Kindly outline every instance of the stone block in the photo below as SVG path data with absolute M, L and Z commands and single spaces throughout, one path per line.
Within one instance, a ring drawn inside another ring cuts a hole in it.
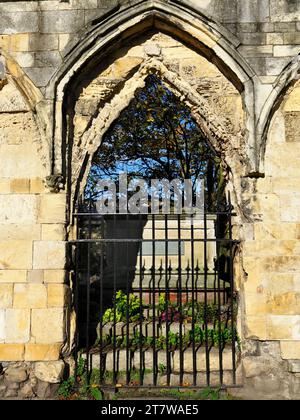
M 266 43 L 266 35 L 265 33 L 261 33 L 257 32 L 255 33 L 241 33 L 240 36 L 241 41 L 243 45 L 253 45 L 251 46 L 258 45 L 265 45 Z
M 270 11 L 269 0 L 253 0 L 249 2 L 238 2 L 237 6 L 238 14 L 238 18 L 240 22 L 250 23 L 253 22 L 255 23 L 260 22 L 269 22 L 270 18 Z
M 300 33 L 298 32 L 295 32 L 291 33 L 285 33 L 284 36 L 284 43 L 287 44 L 295 44 L 299 46 L 300 42 Z
M 270 366 L 268 362 L 265 358 L 259 357 L 244 357 L 242 362 L 244 374 L 246 378 L 253 378 L 269 372 Z
M 248 315 L 246 318 L 245 323 L 245 339 L 266 340 L 267 338 L 267 318 L 264 314 L 264 316 L 252 316 Z
M 35 53 L 35 57 L 34 64 L 35 67 L 58 67 L 60 66 L 62 62 L 62 58 L 59 52 L 57 51 L 41 51 Z
M 6 309 L 6 338 L 5 343 L 27 343 L 30 338 L 30 309 Z
M 275 32 L 289 33 L 295 33 L 296 31 L 296 23 L 294 22 L 275 22 L 275 24 L 274 28 Z
M 36 145 L 23 143 L 25 144 L 19 145 L 15 145 L 11 144 L 7 145 L 2 144 L 0 147 L 1 156 L 5 159 L 5 166 L 1 166 L 0 171 L 0 177 L 9 177 L 14 179 L 17 173 L 19 178 L 32 178 L 44 175 L 44 169 L 40 160 L 38 156 L 37 147 Z M 9 135 L 14 138 L 14 132 L 12 129 Z M 36 159 L 33 157 L 36 156 Z
M 51 345 L 45 344 L 32 344 L 30 343 L 25 345 L 25 361 L 35 362 L 42 361 L 55 361 L 59 360 L 62 344 L 55 344 Z
M 66 262 L 66 242 L 58 241 L 35 241 L 33 248 L 33 268 L 36 269 L 48 270 L 55 269 L 64 269 Z
M 266 43 L 272 45 L 283 45 L 284 43 L 284 38 L 285 34 L 281 33 L 276 33 L 272 32 L 274 33 L 267 33 L 266 38 Z
M 19 195 L 4 196 L 0 196 L 0 224 L 5 224 L 12 225 L 10 224 L 27 225 L 33 225 L 36 223 L 38 214 L 38 204 L 37 197 L 33 195 Z M 9 228 L 13 229 L 11 226 Z
M 44 283 L 65 283 L 66 279 L 67 276 L 66 271 L 62 270 L 44 270 Z
M 47 86 L 47 85 L 56 71 L 55 67 L 32 67 L 28 68 L 24 68 L 24 70 L 27 75 L 37 87 L 41 88 Z
M 264 240 L 289 240 L 297 239 L 297 223 L 269 223 L 255 223 L 254 230 L 255 240 L 259 241 Z M 280 183 L 276 184 L 276 189 L 281 187 Z
M 44 34 L 59 33 L 75 33 L 84 26 L 84 10 L 57 10 L 55 11 L 44 11 L 42 15 L 42 23 L 40 28 L 40 32 Z
M 41 284 L 16 284 L 14 287 L 14 308 L 47 308 L 47 289 L 45 285 Z
M 0 284 L 3 283 L 26 283 L 27 270 L 0 270 Z
M 271 75 L 278 76 L 282 71 L 289 63 L 290 61 L 290 57 L 292 53 L 292 51 L 290 51 L 290 55 L 288 58 L 286 55 L 272 58 L 266 58 L 266 75 Z M 280 49 L 280 46 L 276 47 Z
M 0 309 L 0 343 L 4 343 L 5 341 L 6 336 L 5 329 L 5 321 L 6 313 L 5 309 Z M 0 360 L 1 362 L 1 358 Z
M 0 360 L 1 362 L 20 361 L 24 360 L 24 345 L 22 344 L 0 344 Z
M 284 112 L 300 112 L 300 87 L 298 83 L 296 86 L 288 96 L 284 102 L 283 107 Z
M 0 180 L 0 195 L 6 194 L 10 194 L 10 179 L 8 178 L 3 178 L 1 179 Z
M 36 343 L 45 344 L 51 344 L 60 343 L 64 342 L 65 338 L 65 322 L 66 322 L 64 309 L 60 308 L 50 308 L 46 309 L 32 309 L 32 326 L 31 330 L 32 336 L 35 339 Z
M 70 295 L 70 291 L 69 287 L 63 284 L 48 284 L 48 307 L 63 307 L 67 306 L 68 302 L 68 299 Z
M 220 371 L 220 362 L 219 351 L 216 349 L 210 349 L 209 355 L 210 371 Z M 206 352 L 204 348 L 197 351 L 196 357 L 197 363 L 197 371 L 206 371 Z M 193 372 L 193 354 L 192 350 L 188 349 L 184 351 L 184 372 Z M 222 354 L 223 356 L 223 370 L 232 370 L 232 352 L 225 349 Z M 180 355 L 179 351 L 175 351 L 174 356 L 174 372 L 180 372 Z
M 33 34 L 30 34 L 29 39 L 29 50 L 38 52 L 39 51 L 54 51 L 58 50 L 59 46 L 59 36 L 56 34 L 46 34 L 37 33 Z
M 11 53 L 13 58 L 14 58 L 21 68 L 25 68 L 34 67 L 35 57 L 34 53 L 30 52 L 14 52 L 16 53 Z
M 47 383 L 56 384 L 61 382 L 62 381 L 65 368 L 64 362 L 61 360 L 57 360 L 59 361 L 47 362 L 40 362 L 36 363 L 34 371 L 35 376 L 40 380 Z
M 285 124 L 286 142 L 300 142 L 300 112 L 298 111 L 294 111 L 290 112 L 285 112 L 284 114 Z
M 8 34 L 25 33 L 39 32 L 39 14 L 35 12 L 22 12 L 20 11 L 12 13 L 11 12 L 1 11 L 0 16 L 0 28 L 3 28 L 2 31 L 4 34 Z
M 292 360 L 294 361 L 289 361 L 288 367 L 289 365 L 289 371 L 290 373 L 294 373 L 299 374 L 300 372 L 300 361 L 296 360 Z
M 28 378 L 28 375 L 27 370 L 21 367 L 9 367 L 5 372 L 5 380 L 12 383 L 21 383 L 25 382 Z
M 42 284 L 44 281 L 44 274 L 43 270 L 29 270 L 27 273 L 27 282 L 29 283 L 38 284 Z
M 269 340 L 300 340 L 300 315 L 269 315 L 267 322 L 267 332 Z
M 46 194 L 41 196 L 40 201 L 39 218 L 39 222 L 45 224 L 64 224 L 66 221 L 66 194 Z
M 0 307 L 1 309 L 8 308 L 12 307 L 13 293 L 13 285 L 11 284 L 0 283 Z
M 41 178 L 35 178 L 30 180 L 30 193 L 33 194 L 40 194 L 45 193 L 46 190 L 44 180 Z
M 34 224 L 18 224 L 12 223 L 14 224 L 0 224 L 0 237 L 4 238 L 9 241 L 20 240 L 24 240 L 25 237 L 27 241 L 41 240 L 41 229 L 40 225 Z
M 7 147 L 2 150 L 7 153 L 7 160 L 3 177 L 18 178 L 30 178 L 33 172 L 29 172 L 32 170 L 31 161 L 28 162 L 29 168 L 24 168 L 24 162 L 37 154 L 37 150 L 36 145 L 32 144 L 31 142 L 40 138 L 32 113 L 29 112 L 29 107 L 20 91 L 12 84 L 10 83 L 1 90 L 0 95 L 0 122 L 1 126 L 0 139 L 0 144 L 12 145 L 17 145 L 20 147 Z M 14 162 L 14 166 L 8 166 L 13 164 L 9 160 L 15 152 L 16 158 L 21 158 L 20 162 Z M 40 162 L 36 161 L 36 171 L 41 166 Z M 21 175 L 26 169 L 31 175 Z M 27 147 L 31 147 L 31 149 L 27 151 Z
M 45 241 L 64 241 L 66 238 L 66 232 L 65 225 L 61 224 L 45 224 L 43 225 L 42 226 L 42 240 Z
M 24 240 L 25 241 L 8 241 L 0 242 L 0 270 L 16 269 L 17 270 L 28 269 L 32 268 L 32 242 Z
M 10 186 L 11 193 L 24 194 L 28 194 L 30 191 L 30 183 L 29 179 L 14 179 L 16 180 L 12 180 Z
M 296 56 L 299 52 L 299 45 L 275 45 L 273 51 L 274 57 L 292 57 Z
M 287 291 L 280 294 L 277 294 L 272 291 L 271 284 L 270 287 L 270 291 L 267 300 L 267 313 L 275 315 L 299 315 L 300 297 L 300 293 L 295 291 Z
M 299 359 L 300 361 L 300 340 L 288 340 L 284 341 L 281 341 L 280 344 L 281 351 L 281 355 L 284 360 L 294 360 Z

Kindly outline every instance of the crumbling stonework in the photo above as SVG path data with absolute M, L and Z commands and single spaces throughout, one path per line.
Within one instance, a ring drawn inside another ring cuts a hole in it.
M 11 363 L 2 363 L 0 369 L 0 398 L 14 398 L 31 399 L 36 398 L 45 399 L 54 398 L 60 383 L 63 380 L 65 371 L 65 366 L 63 361 L 56 361 L 54 362 L 20 363 L 21 362 Z
M 72 213 L 76 195 L 84 186 L 92 156 L 99 146 L 105 133 L 141 87 L 149 73 L 155 72 L 174 93 L 191 108 L 193 115 L 211 143 L 219 153 L 237 214 L 234 228 L 235 236 L 241 243 L 235 265 L 236 286 L 239 293 L 239 332 L 242 339 L 242 366 L 245 396 L 300 399 L 300 245 L 300 192 L 300 151 L 299 147 L 300 95 L 300 12 L 297 2 L 269 0 L 169 0 L 106 1 L 102 0 L 45 1 L 0 1 L 0 355 L 0 397 L 51 397 L 62 377 L 63 365 L 59 360 L 68 358 L 72 349 L 74 322 L 67 242 L 73 238 Z

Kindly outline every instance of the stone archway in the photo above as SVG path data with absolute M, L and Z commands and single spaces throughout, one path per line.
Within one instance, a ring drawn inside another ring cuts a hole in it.
M 63 107 L 65 124 L 64 131 L 67 142 L 63 148 L 61 157 L 65 159 L 64 169 L 68 180 L 69 208 L 71 215 L 77 194 L 84 188 L 86 177 L 89 171 L 92 156 L 99 147 L 106 132 L 133 98 L 136 90 L 144 86 L 145 78 L 151 73 L 156 73 L 171 91 L 189 106 L 195 119 L 213 146 L 222 157 L 224 170 L 229 182 L 228 187 L 233 193 L 233 199 L 238 215 L 236 223 L 236 236 L 243 238 L 241 225 L 245 219 L 244 209 L 240 203 L 241 190 L 240 179 L 252 171 L 252 163 L 249 153 L 248 139 L 250 135 L 247 126 L 243 97 L 245 87 L 234 78 L 233 82 L 226 77 L 212 59 L 211 61 L 196 49 L 179 39 L 177 33 L 173 35 L 157 28 L 153 28 L 145 33 L 125 40 L 122 48 L 116 52 L 109 52 L 102 62 L 88 63 L 87 69 L 74 78 L 66 89 Z M 241 274 L 238 279 L 238 284 L 243 283 L 243 270 L 235 270 Z M 69 238 L 75 240 L 71 226 Z

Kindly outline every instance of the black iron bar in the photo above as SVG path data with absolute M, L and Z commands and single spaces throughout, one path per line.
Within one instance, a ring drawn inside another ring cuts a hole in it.
M 131 377 L 130 354 L 130 330 L 129 332 L 130 325 L 129 312 L 130 298 L 129 277 L 129 271 L 127 268 L 126 273 L 126 303 L 127 301 L 126 310 L 126 384 L 129 385 Z M 128 243 L 126 243 L 126 261 L 129 261 L 129 254 Z
M 113 384 L 116 385 L 118 380 L 118 376 L 117 357 L 117 353 L 116 355 L 117 350 L 116 339 L 117 339 L 116 334 L 116 306 L 117 284 L 117 276 L 116 269 L 117 265 L 116 250 L 116 243 L 113 243 L 113 297 L 114 303 L 113 308 L 114 306 L 113 321 Z M 114 215 L 113 218 L 113 235 L 115 238 L 116 232 L 116 215 Z
M 222 333 L 222 329 L 221 306 L 221 290 L 220 267 L 220 244 L 216 243 L 217 253 L 217 257 L 216 261 L 217 267 L 215 267 L 215 269 L 217 276 L 217 301 L 218 321 L 217 319 L 218 325 L 218 336 L 219 344 L 218 342 L 219 360 L 220 383 L 221 385 L 223 385 L 223 356 Z M 221 232 L 220 231 L 220 221 L 218 217 L 216 224 L 217 224 L 216 229 L 216 237 L 220 237 Z
M 158 367 L 156 349 L 157 332 L 156 331 L 156 274 L 156 245 L 155 222 L 155 215 L 152 215 L 152 289 L 153 287 L 152 296 L 152 325 L 153 347 L 153 384 L 157 386 L 157 379 Z
M 139 328 L 140 332 L 139 341 L 140 365 L 140 386 L 143 386 L 144 377 L 143 360 L 143 336 L 144 338 L 143 331 L 143 278 L 143 243 L 141 243 L 140 246 L 139 272 L 139 302 L 140 306 L 139 311 L 140 311 L 139 322 Z M 142 222 L 141 215 L 139 215 L 139 219 L 140 223 Z
M 168 246 L 169 242 L 168 227 L 168 215 L 165 215 L 165 291 L 166 289 L 165 300 L 166 304 L 165 305 L 166 330 L 166 350 L 167 372 L 167 385 L 170 386 L 171 376 L 171 360 L 169 348 L 169 332 L 170 328 L 169 317 L 170 316 L 169 311 L 170 307 L 169 306 L 169 300 L 170 296 L 169 291 L 169 250 Z
M 208 266 L 207 261 L 208 257 L 207 252 L 207 218 L 206 209 L 204 209 L 204 265 L 204 274 L 205 272 L 204 281 L 204 317 L 205 339 L 206 361 L 206 371 L 207 385 L 210 386 L 210 350 L 209 346 L 208 327 L 208 315 L 207 311 L 208 307 L 208 295 L 207 291 L 208 275 Z
M 100 378 L 100 384 L 102 384 L 104 380 L 104 360 L 103 355 L 104 357 L 103 350 L 103 317 L 104 313 L 103 302 L 103 296 L 104 268 L 104 247 L 105 246 L 101 245 L 100 252 L 101 252 L 100 257 L 100 332 L 99 340 L 100 344 L 100 368 L 99 372 Z M 104 237 L 104 219 L 102 219 L 101 228 L 101 237 Z
M 197 384 L 197 355 L 196 351 L 195 330 L 196 319 L 195 314 L 195 305 L 196 301 L 195 290 L 195 270 L 194 272 L 195 264 L 195 256 L 194 241 L 195 237 L 194 232 L 194 224 L 195 222 L 194 215 L 191 215 L 191 252 L 192 286 L 192 342 L 193 364 L 193 385 L 196 386 Z
M 178 215 L 177 225 L 178 231 L 178 289 L 179 311 L 179 340 L 180 362 L 180 378 L 179 383 L 181 387 L 183 385 L 184 371 L 184 364 L 183 341 L 183 317 L 182 312 L 183 314 L 182 297 L 182 257 L 181 252 L 182 248 L 181 243 L 181 217 L 182 216 Z
M 230 295 L 231 303 L 230 301 L 231 321 L 232 345 L 232 354 L 233 376 L 233 384 L 236 385 L 236 336 L 235 317 L 234 286 L 233 263 L 234 258 L 233 251 L 233 244 L 231 240 L 230 245 L 229 273 L 230 283 Z M 229 208 L 228 212 L 229 226 L 229 237 L 232 241 L 232 210 L 231 197 L 229 192 L 228 197 L 228 202 Z

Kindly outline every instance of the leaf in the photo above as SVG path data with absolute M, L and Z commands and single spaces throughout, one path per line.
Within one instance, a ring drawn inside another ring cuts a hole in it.
M 103 400 L 103 396 L 102 393 L 99 388 L 94 388 L 92 387 L 90 391 L 92 396 L 95 400 L 99 401 Z

